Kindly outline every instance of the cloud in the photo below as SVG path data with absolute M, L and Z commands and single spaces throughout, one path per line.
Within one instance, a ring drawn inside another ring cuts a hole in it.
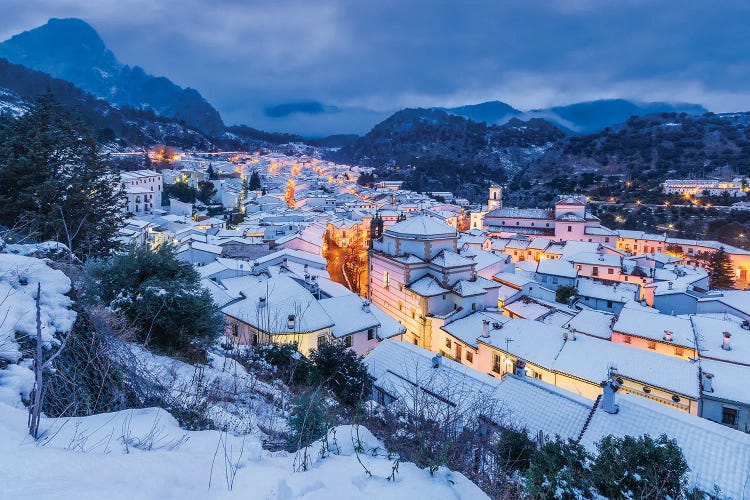
M 367 130 L 370 120 L 399 108 L 410 106 L 454 106 L 498 98 L 522 110 L 606 97 L 695 101 L 717 111 L 747 109 L 746 81 L 750 81 L 750 40 L 746 28 L 750 20 L 750 2 L 736 0 L 718 3 L 669 0 L 626 0 L 615 2 L 588 0 L 553 0 L 447 2 L 440 0 L 382 0 L 377 2 L 278 0 L 3 0 L 5 19 L 0 38 L 43 23 L 50 17 L 80 17 L 92 24 L 123 63 L 140 65 L 153 74 L 164 75 L 181 85 L 194 87 L 219 109 L 228 123 L 244 123 L 263 128 L 285 127 L 289 131 L 315 134 Z M 269 114 L 266 110 L 312 100 L 338 112 Z

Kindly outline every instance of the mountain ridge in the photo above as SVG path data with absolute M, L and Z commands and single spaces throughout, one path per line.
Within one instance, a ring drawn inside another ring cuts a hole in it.
M 632 116 L 645 116 L 650 114 L 667 112 L 684 113 L 691 115 L 702 115 L 709 111 L 700 104 L 667 101 L 639 102 L 618 98 L 616 99 L 602 99 L 521 111 L 502 101 L 491 101 L 451 108 L 437 108 L 449 113 L 492 124 L 501 124 L 512 118 L 517 118 L 525 121 L 534 118 L 542 118 L 556 125 L 562 130 L 569 133 L 580 134 L 594 133 L 609 127 L 625 122 Z
M 180 120 L 210 135 L 216 136 L 224 132 L 225 127 L 220 115 L 201 95 L 197 90 L 178 86 L 165 77 L 151 76 L 138 66 L 133 67 L 120 63 L 112 52 L 106 46 L 96 30 L 83 20 L 71 18 L 64 19 L 52 18 L 46 24 L 18 34 L 0 44 L 0 57 L 7 60 L 70 82 L 76 86 L 114 105 L 154 111 L 163 116 Z

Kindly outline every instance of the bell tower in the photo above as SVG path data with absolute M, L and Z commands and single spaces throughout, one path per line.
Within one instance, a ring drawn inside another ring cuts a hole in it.
M 488 212 L 498 208 L 502 208 L 502 188 L 499 184 L 492 183 L 489 188 L 489 194 L 487 206 L 488 206 Z

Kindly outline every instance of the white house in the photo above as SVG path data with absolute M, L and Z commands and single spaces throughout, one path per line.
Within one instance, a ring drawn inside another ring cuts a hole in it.
M 149 213 L 161 207 L 162 199 L 163 179 L 160 173 L 150 170 L 136 170 L 138 171 L 120 172 L 120 180 L 121 186 L 127 198 L 127 212 L 135 215 Z

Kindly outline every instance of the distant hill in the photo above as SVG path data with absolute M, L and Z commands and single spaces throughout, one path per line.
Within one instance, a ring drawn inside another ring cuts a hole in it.
M 79 19 L 58 19 L 52 18 L 45 25 L 19 34 L 0 44 L 0 56 L 14 63 L 49 74 L 57 78 L 68 81 L 80 88 L 119 107 L 126 106 L 137 109 L 151 110 L 162 116 L 180 120 L 210 135 L 217 136 L 224 132 L 224 125 L 218 112 L 194 89 L 179 87 L 168 79 L 147 74 L 139 66 L 131 67 L 120 63 L 91 26 Z
M 503 123 L 511 118 L 516 117 L 523 114 L 523 112 L 514 108 L 508 104 L 500 101 L 488 101 L 488 102 L 451 108 L 436 108 L 448 113 L 464 117 L 475 121 L 493 124 Z
M 470 199 L 480 196 L 489 180 L 502 181 L 519 172 L 534 158 L 539 158 L 548 147 L 564 137 L 560 130 L 543 120 L 535 119 L 525 122 L 513 119 L 502 125 L 491 125 L 474 121 L 435 109 L 406 109 L 396 113 L 377 125 L 365 135 L 330 155 L 331 158 L 342 162 L 377 167 L 380 174 L 387 177 L 405 179 L 407 187 L 417 190 L 451 190 Z
M 750 112 L 693 116 L 684 113 L 659 113 L 629 119 L 623 124 L 592 134 L 568 137 L 548 150 L 545 156 L 537 165 L 536 173 L 567 175 L 580 170 L 587 170 L 605 173 L 623 173 L 638 179 L 651 180 L 657 184 L 668 177 L 702 176 L 727 167 L 744 175 L 750 175 Z
M 701 115 L 707 113 L 707 109 L 700 105 L 688 103 L 652 102 L 638 103 L 622 99 L 604 99 L 548 108 L 531 110 L 526 112 L 520 111 L 501 101 L 493 101 L 477 104 L 445 109 L 449 113 L 492 124 L 501 124 L 514 117 L 523 120 L 541 118 L 556 125 L 564 131 L 579 134 L 593 133 L 626 121 L 632 116 L 644 116 L 656 113 L 685 113 L 689 115 Z

